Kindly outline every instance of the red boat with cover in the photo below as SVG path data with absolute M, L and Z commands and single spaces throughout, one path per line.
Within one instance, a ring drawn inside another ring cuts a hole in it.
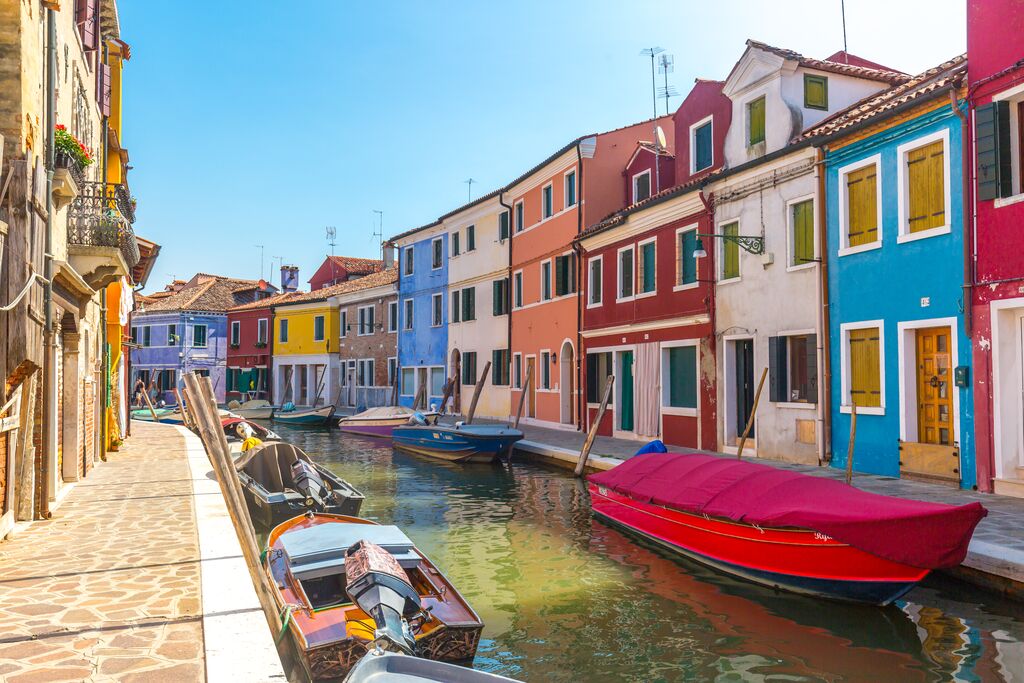
M 973 530 L 988 511 L 977 502 L 958 507 L 870 494 L 838 481 L 704 453 L 651 453 L 635 456 L 615 468 L 589 477 L 593 511 L 600 519 L 616 524 L 670 549 L 728 573 L 771 587 L 848 601 L 887 604 L 902 596 L 933 569 L 957 566 L 964 559 Z

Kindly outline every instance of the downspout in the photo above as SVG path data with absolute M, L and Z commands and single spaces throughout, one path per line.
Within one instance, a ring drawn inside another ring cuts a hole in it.
M 821 370 L 819 374 L 818 391 L 819 414 L 818 414 L 820 438 L 819 447 L 819 465 L 831 463 L 831 403 L 830 320 L 828 276 L 827 241 L 826 184 L 823 169 L 825 161 L 825 149 L 819 146 L 816 150 L 816 172 L 818 201 L 817 210 L 819 249 L 819 284 L 818 288 L 819 306 L 818 326 L 819 331 L 817 336 Z
M 512 260 L 512 242 L 514 217 L 513 212 L 513 207 L 506 203 L 504 198 L 505 188 L 499 192 L 499 204 L 508 211 L 508 244 L 507 248 L 508 254 L 506 273 L 508 285 L 506 289 L 507 318 L 506 322 L 507 332 L 506 348 L 508 349 L 509 375 L 510 417 L 512 403 L 511 399 L 512 381 L 511 373 L 512 361 L 512 303 L 513 299 L 512 290 L 513 285 L 511 268 Z
M 949 96 L 951 109 L 960 120 L 961 125 L 962 167 L 962 188 L 963 256 L 963 279 L 962 290 L 965 334 L 970 339 L 973 335 L 973 261 L 972 257 L 974 245 L 969 211 L 971 192 L 971 185 L 969 181 L 971 148 L 969 134 L 968 116 L 957 105 L 957 95 L 955 90 L 950 90 Z
M 100 407 L 99 423 L 100 427 L 100 446 L 98 450 L 102 461 L 106 461 L 106 456 L 108 440 L 108 422 L 107 417 L 110 407 L 108 403 L 109 392 L 109 378 L 110 372 L 107 329 L 106 285 L 100 290 L 101 342 L 100 348 L 101 366 L 101 400 L 97 402 Z M 102 120 L 103 129 L 102 134 L 102 179 L 105 194 L 108 177 L 108 136 L 109 116 L 104 116 Z M 109 58 L 109 47 L 104 39 L 102 64 L 108 64 Z
M 40 485 L 36 488 L 42 492 L 36 503 L 40 517 L 48 519 L 51 515 L 49 504 L 50 493 L 49 474 L 51 451 L 53 456 L 52 466 L 56 468 L 56 440 L 49 431 L 56 426 L 56 380 L 51 375 L 55 370 L 54 355 L 55 349 L 53 323 L 52 279 L 53 275 L 53 205 L 52 196 L 55 160 L 54 138 L 56 99 L 55 83 L 56 67 L 56 31 L 54 10 L 49 7 L 46 11 L 47 44 L 46 51 L 46 177 L 45 200 L 46 214 L 44 268 L 45 285 L 44 290 L 44 371 L 43 376 L 45 387 L 43 394 L 44 428 L 41 436 L 44 442 Z
M 574 240 L 573 245 L 576 264 L 576 297 L 577 301 L 575 370 L 576 376 L 575 388 L 576 420 L 576 426 L 579 431 L 584 430 L 583 411 L 585 404 L 582 400 L 584 395 L 581 389 L 583 359 L 582 348 L 582 311 L 583 301 L 580 284 L 583 267 L 581 260 L 581 251 L 579 243 Z M 583 160 L 579 140 L 576 145 L 578 176 L 576 199 L 577 221 L 577 237 L 583 232 Z
M 712 263 L 712 269 L 711 277 L 706 280 L 707 290 L 707 307 L 709 319 L 710 335 L 711 342 L 709 346 L 712 352 L 716 370 L 714 376 L 714 391 L 709 403 L 716 406 L 712 414 L 712 426 L 717 436 L 717 346 L 716 325 L 716 282 Z M 706 197 L 704 193 L 704 188 L 702 185 L 698 191 L 698 195 L 704 207 L 708 217 L 710 231 L 714 233 L 714 196 Z M 700 407 L 700 396 L 698 394 L 697 450 L 704 450 L 703 435 L 703 416 Z

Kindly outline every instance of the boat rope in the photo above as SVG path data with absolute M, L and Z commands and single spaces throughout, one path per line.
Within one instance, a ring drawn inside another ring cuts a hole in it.
M 288 630 L 292 614 L 299 606 L 291 604 L 286 604 L 282 609 L 279 615 L 279 618 L 282 623 L 281 628 L 275 639 L 275 644 L 279 644 Z

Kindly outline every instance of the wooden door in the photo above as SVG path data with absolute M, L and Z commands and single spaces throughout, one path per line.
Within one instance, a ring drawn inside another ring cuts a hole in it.
M 633 364 L 634 356 L 633 351 L 623 351 L 620 356 L 620 371 L 619 376 L 621 377 L 619 415 L 620 424 L 619 428 L 623 431 L 633 431 L 634 424 Z
M 920 443 L 943 445 L 952 445 L 954 438 L 954 419 L 953 415 L 951 377 L 952 373 L 951 352 L 951 333 L 949 327 L 922 328 L 916 332 L 917 387 L 918 403 L 918 439 Z
M 535 390 L 536 384 L 536 376 L 535 357 L 529 357 L 526 359 L 527 365 L 527 377 L 531 378 L 528 386 L 523 389 L 528 391 L 527 402 L 527 416 L 532 418 L 536 416 L 535 400 L 536 396 Z

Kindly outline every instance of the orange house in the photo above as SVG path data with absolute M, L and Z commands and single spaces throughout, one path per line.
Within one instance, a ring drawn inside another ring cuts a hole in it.
M 500 197 L 510 216 L 511 235 L 510 262 L 512 311 L 511 316 L 512 407 L 517 407 L 529 372 L 532 376 L 523 413 L 525 422 L 546 425 L 578 425 L 581 412 L 579 338 L 582 319 L 578 257 L 572 241 L 585 228 L 629 204 L 622 173 L 639 142 L 654 140 L 656 125 L 661 127 L 666 137 L 667 152 L 672 152 L 674 127 L 668 115 L 604 133 L 579 137 L 509 184 Z M 667 188 L 665 182 L 659 189 L 653 181 L 650 193 Z

